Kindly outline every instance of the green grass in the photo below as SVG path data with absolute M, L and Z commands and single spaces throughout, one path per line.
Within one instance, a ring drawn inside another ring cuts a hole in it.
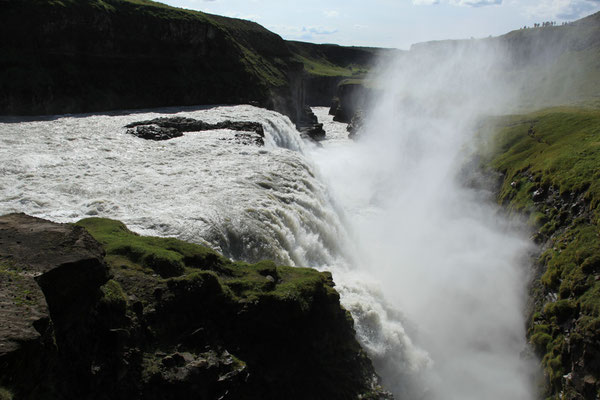
M 534 187 L 554 185 L 564 195 L 571 193 L 584 193 L 591 210 L 596 210 L 600 200 L 600 171 L 598 167 L 600 160 L 600 110 L 563 107 L 550 109 L 522 116 L 512 116 L 496 122 L 495 128 L 500 130 L 494 138 L 491 149 L 492 155 L 489 166 L 504 173 L 506 177 L 500 193 L 500 200 L 516 210 L 523 210 L 531 207 L 533 203 L 529 192 Z M 524 177 L 524 171 L 536 177 L 533 181 Z M 518 190 L 511 187 L 511 182 L 516 182 Z
M 529 339 L 542 360 L 542 365 L 548 381 L 547 396 L 555 396 L 562 390 L 562 376 L 570 370 L 568 346 L 593 338 L 600 326 L 600 283 L 597 279 L 600 273 L 600 111 L 594 108 L 558 107 L 529 114 L 504 117 L 493 120 L 488 127 L 495 132 L 483 158 L 484 167 L 494 169 L 505 174 L 498 199 L 510 212 L 529 215 L 529 222 L 536 231 L 534 238 L 541 243 L 546 243 L 545 249 L 536 262 L 543 267 L 538 282 L 534 282 L 534 300 L 536 304 L 529 326 Z M 534 191 L 542 189 L 550 197 L 534 199 Z M 555 296 L 556 301 L 549 300 L 548 294 Z
M 368 73 L 368 68 L 359 65 L 353 64 L 345 66 L 337 65 L 328 61 L 328 60 L 320 58 L 313 58 L 295 53 L 294 60 L 302 63 L 306 72 L 312 75 L 319 76 L 337 76 L 344 77 L 363 76 Z
M 161 283 L 180 284 L 186 283 L 192 286 L 208 285 L 211 289 L 230 297 L 232 301 L 251 302 L 270 297 L 285 301 L 297 301 L 302 309 L 308 309 L 311 303 L 313 294 L 322 288 L 333 294 L 334 290 L 330 285 L 332 275 L 307 268 L 297 268 L 277 265 L 269 260 L 253 264 L 232 261 L 204 246 L 170 238 L 140 236 L 128 230 L 124 224 L 118 221 L 101 218 L 87 218 L 76 223 L 80 226 L 86 228 L 91 235 L 102 244 L 106 252 L 105 258 L 115 277 L 101 288 L 109 302 L 127 302 L 125 292 L 142 297 L 142 286 L 155 286 Z
M 24 275 L 23 269 L 10 263 L 10 262 L 2 261 L 4 262 L 0 262 L 0 281 L 8 282 L 11 287 L 10 291 L 13 295 L 12 300 L 16 306 L 24 307 L 33 306 L 39 303 L 36 294 L 34 290 L 38 287 L 31 279 Z
M 127 306 L 127 296 L 119 283 L 112 279 L 105 284 L 100 288 L 103 294 L 102 302 L 106 305 L 110 307 L 124 312 Z

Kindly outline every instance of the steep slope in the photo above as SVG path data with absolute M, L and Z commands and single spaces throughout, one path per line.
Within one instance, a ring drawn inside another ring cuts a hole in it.
M 536 231 L 532 238 L 541 246 L 539 256 L 535 262 L 530 295 L 528 337 L 541 361 L 545 376 L 545 395 L 553 399 L 596 399 L 600 394 L 600 171 L 600 110 L 589 108 L 562 108 L 548 109 L 530 114 L 499 118 L 489 126 L 496 134 L 489 153 L 484 160 L 484 166 L 501 172 L 504 176 L 498 200 L 511 212 L 528 216 L 530 224 Z
M 420 51 L 449 51 L 472 41 L 481 42 L 495 48 L 507 57 L 493 74 L 504 74 L 519 84 L 520 104 L 515 104 L 515 109 L 533 111 L 542 107 L 581 103 L 597 103 L 600 99 L 600 12 L 567 25 L 522 29 L 510 32 L 499 37 L 467 40 L 451 40 L 427 42 L 413 45 L 410 52 L 406 53 L 407 58 Z
M 255 23 L 178 9 L 146 0 L 68 0 L 62 1 L 40 0 L 0 0 L 0 50 L 4 54 L 0 66 L 0 109 L 3 114 L 34 114 L 79 112 L 176 105 L 254 102 L 285 113 L 294 118 L 298 107 L 296 93 L 300 84 L 301 65 L 292 61 L 290 52 L 281 38 Z
M 170 7 L 150 0 L 0 0 L 0 50 L 3 55 L 0 66 L 0 114 L 37 114 L 74 113 L 132 108 L 205 104 L 229 104 L 252 103 L 284 113 L 296 122 L 305 117 L 305 104 L 317 104 L 316 98 L 324 98 L 328 104 L 341 77 L 351 76 L 353 68 L 364 74 L 377 50 L 329 45 L 317 45 L 288 42 L 254 22 Z M 317 77 L 326 76 L 327 85 L 323 88 Z M 305 100 L 305 88 L 309 96 Z

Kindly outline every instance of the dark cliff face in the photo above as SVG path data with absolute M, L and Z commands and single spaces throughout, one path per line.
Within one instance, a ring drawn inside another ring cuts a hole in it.
M 289 52 L 280 37 L 251 22 L 226 19 L 157 5 L 115 0 L 93 2 L 75 1 L 62 3 L 45 1 L 6 1 L 0 1 L 0 50 L 4 55 L 0 67 L 3 72 L 0 82 L 0 109 L 3 114 L 33 114 L 66 113 L 178 105 L 256 102 L 265 106 L 271 106 L 270 89 L 286 92 Z
M 303 120 L 306 105 L 328 104 L 340 79 L 336 76 L 314 81 L 304 64 L 334 66 L 337 74 L 349 64 L 365 66 L 375 50 L 285 42 L 282 38 L 253 22 L 179 9 L 147 0 L 0 0 L 0 51 L 4 55 L 0 61 L 0 115 L 30 115 L 93 112 L 110 110 L 206 104 L 236 104 L 251 103 L 281 112 L 296 122 Z

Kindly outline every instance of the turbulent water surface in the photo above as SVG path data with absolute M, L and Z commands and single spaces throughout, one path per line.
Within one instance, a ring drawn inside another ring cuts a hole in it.
M 95 215 L 122 220 L 133 230 L 143 234 L 171 236 L 208 245 L 233 258 L 253 261 L 268 257 L 285 264 L 331 270 L 345 305 L 355 317 L 358 337 L 371 356 L 387 387 L 400 399 L 529 399 L 528 366 L 518 358 L 525 345 L 521 311 L 523 273 L 517 260 L 527 248 L 523 240 L 486 202 L 480 191 L 457 187 L 452 170 L 461 142 L 444 142 L 441 128 L 419 141 L 410 135 L 355 143 L 346 138 L 345 125 L 334 123 L 323 108 L 315 109 L 329 134 L 320 147 L 302 141 L 287 117 L 248 105 L 194 109 L 167 109 L 103 115 L 68 115 L 36 120 L 6 119 L 0 123 L 0 213 L 23 212 L 63 223 Z M 193 133 L 164 142 L 147 141 L 126 134 L 125 124 L 173 114 L 215 122 L 226 120 L 260 122 L 265 128 L 265 147 L 239 144 L 230 130 L 218 130 Z M 411 128 L 435 125 L 428 121 L 396 121 L 396 126 Z M 371 127 L 384 133 L 390 127 Z

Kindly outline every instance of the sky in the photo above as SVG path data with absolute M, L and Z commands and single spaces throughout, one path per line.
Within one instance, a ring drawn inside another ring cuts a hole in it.
M 304 0 L 291 2 L 279 0 L 158 0 L 173 6 L 255 21 L 286 39 L 320 43 L 333 43 L 343 45 L 386 47 L 408 49 L 411 44 L 431 40 L 477 38 L 500 35 L 519 28 L 546 21 L 566 22 L 575 20 L 600 10 L 600 0 Z

